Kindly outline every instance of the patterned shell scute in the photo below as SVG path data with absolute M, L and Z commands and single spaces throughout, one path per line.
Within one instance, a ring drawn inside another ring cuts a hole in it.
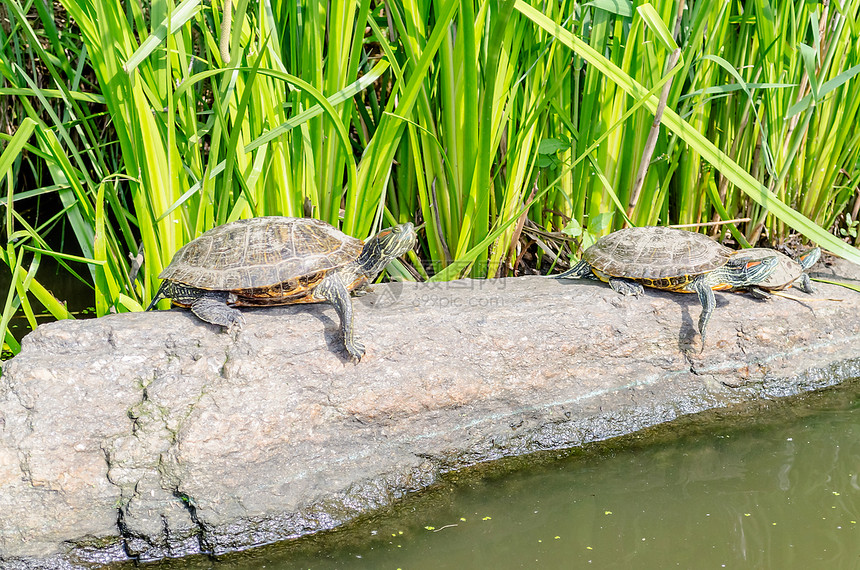
M 788 256 L 774 249 L 760 248 L 750 248 L 737 251 L 734 255 L 735 258 L 746 259 L 755 259 L 775 255 L 778 260 L 778 264 L 771 275 L 763 281 L 757 284 L 758 287 L 769 289 L 776 289 L 785 288 L 790 285 L 802 275 L 803 269 L 800 264 Z
M 672 228 L 651 226 L 622 229 L 603 237 L 584 252 L 583 259 L 594 268 L 613 277 L 650 280 L 667 279 L 701 274 L 718 268 L 726 264 L 733 251 L 702 234 Z
M 324 222 L 313 219 L 270 216 L 232 222 L 209 230 L 177 251 L 172 261 L 159 277 L 203 289 L 231 291 L 269 287 L 305 276 L 338 268 L 355 260 L 361 252 L 363 244 L 360 240 L 350 237 Z

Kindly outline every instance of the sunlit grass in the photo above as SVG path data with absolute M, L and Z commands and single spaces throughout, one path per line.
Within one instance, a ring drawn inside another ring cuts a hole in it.
M 61 0 L 63 12 L 10 0 L 3 5 L 12 27 L 0 29 L 2 93 L 15 109 L 0 163 L 8 237 L 3 259 L 13 276 L 2 318 L 7 344 L 16 349 L 7 323 L 20 310 L 35 324 L 28 299 L 34 296 L 59 319 L 70 316 L 38 280 L 39 257 L 52 255 L 93 285 L 97 314 L 141 309 L 156 291 L 158 274 L 178 247 L 215 225 L 254 215 L 317 216 L 362 239 L 381 227 L 410 220 L 425 224 L 414 272 L 423 279 L 506 276 L 519 271 L 524 253 L 545 270 L 560 252 L 551 240 L 528 237 L 564 230 L 582 245 L 625 224 L 703 223 L 723 219 L 750 219 L 723 227 L 739 242 L 780 241 L 795 231 L 836 254 L 858 262 L 857 231 L 860 136 L 855 128 L 860 110 L 860 0 L 848 0 L 839 6 L 803 2 L 609 2 L 536 4 L 520 0 L 406 0 L 399 2 L 333 0 L 323 3 L 236 0 L 230 9 L 230 26 L 224 25 L 222 3 L 156 1 L 144 6 L 112 0 Z M 59 222 L 76 243 L 64 256 L 42 237 Z M 37 219 L 19 208 L 48 197 L 60 208 Z M 660 126 L 653 119 L 661 100 L 667 105 Z M 411 273 L 396 265 L 391 271 L 403 279 Z M 60 33 L 69 17 L 75 33 Z

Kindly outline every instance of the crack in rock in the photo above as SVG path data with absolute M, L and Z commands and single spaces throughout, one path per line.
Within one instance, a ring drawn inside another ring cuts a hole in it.
M 186 393 L 185 407 L 159 403 L 163 398 L 160 394 L 160 389 L 178 380 L 175 373 L 156 374 L 151 380 L 141 382 L 139 400 L 126 411 L 130 424 L 130 434 L 116 437 L 105 444 L 104 453 L 108 466 L 108 479 L 121 490 L 117 508 L 117 529 L 123 540 L 126 554 L 131 558 L 143 561 L 206 552 L 210 550 L 206 543 L 205 527 L 199 520 L 189 497 L 179 490 L 181 479 L 178 468 L 179 433 L 185 420 L 193 413 L 194 407 L 205 394 L 205 385 L 201 385 L 196 395 Z M 184 359 L 179 357 L 171 361 L 171 368 L 181 367 Z M 201 356 L 197 355 L 191 362 L 200 362 Z

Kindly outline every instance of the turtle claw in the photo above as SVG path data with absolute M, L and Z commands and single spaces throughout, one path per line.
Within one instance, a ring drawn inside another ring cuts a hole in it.
M 345 343 L 345 347 L 350 357 L 350 360 L 356 363 L 360 362 L 361 358 L 365 353 L 365 349 L 364 345 L 360 342 L 356 340 L 352 340 L 351 342 Z
M 356 297 L 362 297 L 370 293 L 374 292 L 374 288 L 368 284 L 363 284 L 365 285 L 360 286 L 352 291 L 352 295 Z
M 191 306 L 191 311 L 199 318 L 204 321 L 215 325 L 219 325 L 226 330 L 231 332 L 235 329 L 241 329 L 244 324 L 244 317 L 239 310 L 229 306 L 219 297 L 209 296 L 211 297 L 202 297 L 195 301 Z
M 234 309 L 236 313 L 230 316 L 231 322 L 224 327 L 226 332 L 227 332 L 235 339 L 237 339 L 239 334 L 244 327 L 246 322 L 243 314 L 239 311 Z
M 703 354 L 705 345 L 700 339 L 699 347 L 697 351 L 696 347 L 696 343 L 695 338 L 689 338 L 682 342 L 681 348 L 682 352 L 689 356 L 700 356 Z
M 631 280 L 618 278 L 612 278 L 609 282 L 611 288 L 618 293 L 627 296 L 631 296 L 638 297 L 644 293 L 644 287 L 639 283 Z

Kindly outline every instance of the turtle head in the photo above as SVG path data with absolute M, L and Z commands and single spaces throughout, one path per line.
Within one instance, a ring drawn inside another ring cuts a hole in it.
M 416 231 L 412 223 L 408 222 L 394 227 L 385 229 L 367 240 L 359 257 L 358 262 L 364 272 L 372 279 L 391 261 L 409 251 L 415 246 L 417 239 Z
M 726 273 L 724 277 L 726 284 L 732 288 L 744 288 L 748 286 L 753 286 L 763 282 L 776 270 L 780 262 L 779 258 L 775 255 L 766 255 L 762 257 L 750 258 L 745 258 L 735 257 L 731 258 L 725 267 Z M 721 287 L 712 287 L 716 289 Z
M 821 251 L 819 247 L 816 247 L 801 254 L 794 259 L 800 264 L 804 271 L 809 269 L 819 260 L 821 255 Z

